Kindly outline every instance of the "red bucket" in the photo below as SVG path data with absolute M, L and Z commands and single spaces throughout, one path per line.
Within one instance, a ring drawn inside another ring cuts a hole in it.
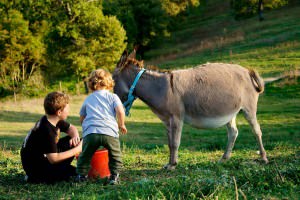
M 110 176 L 110 172 L 108 164 L 109 163 L 108 150 L 104 148 L 104 149 L 97 150 L 94 154 L 91 161 L 91 168 L 88 174 L 88 177 L 91 178 L 96 178 L 98 177 L 103 178 L 108 177 Z

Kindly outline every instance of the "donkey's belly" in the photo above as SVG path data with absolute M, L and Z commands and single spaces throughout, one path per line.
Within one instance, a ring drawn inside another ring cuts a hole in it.
M 217 128 L 222 126 L 228 123 L 237 113 L 235 113 L 228 115 L 224 116 L 208 117 L 203 116 L 199 117 L 193 117 L 186 115 L 184 121 L 189 124 L 197 128 L 203 128 L 201 129 L 212 128 Z

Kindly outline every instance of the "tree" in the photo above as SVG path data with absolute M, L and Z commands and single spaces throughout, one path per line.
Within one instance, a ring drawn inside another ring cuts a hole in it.
M 2 0 L 0 3 L 0 70 L 1 82 L 0 92 L 7 89 L 16 91 L 23 88 L 27 84 L 26 80 L 31 78 L 35 72 L 42 71 L 50 81 L 59 79 L 72 78 L 77 77 L 78 80 L 86 76 L 95 68 L 100 67 L 112 70 L 126 46 L 126 34 L 121 24 L 115 17 L 102 15 L 102 0 L 91 1 L 83 0 L 60 0 L 56 1 L 48 0 Z M 35 76 L 35 80 L 40 80 Z M 38 84 L 43 85 L 40 81 Z
M 53 20 L 55 23 L 47 38 L 48 48 L 48 63 L 52 72 L 54 71 L 54 75 L 63 74 L 76 74 L 79 79 L 81 79 L 89 74 L 91 70 L 100 67 L 112 70 L 126 46 L 125 40 L 126 38 L 126 34 L 120 22 L 114 17 L 108 16 L 104 16 L 101 9 L 97 5 L 91 2 L 79 0 L 77 1 L 65 1 L 59 8 L 60 17 Z
M 162 5 L 160 0 L 127 0 L 129 1 L 121 0 L 111 0 L 109 1 L 104 1 L 103 6 L 104 13 L 117 16 L 124 26 L 127 32 L 128 42 L 131 48 L 136 45 L 139 45 L 139 52 L 141 53 L 145 50 L 150 46 L 152 41 L 158 37 L 165 36 L 169 34 L 167 28 L 169 22 L 169 18 L 166 12 L 163 10 Z M 113 8 L 117 5 L 117 9 Z
M 124 26 L 127 33 L 128 41 L 128 47 L 132 48 L 137 45 L 139 46 L 139 52 L 143 57 L 143 52 L 150 48 L 158 38 L 162 38 L 170 36 L 170 31 L 169 33 L 168 27 L 173 17 L 187 9 L 190 6 L 199 6 L 199 0 L 132 0 L 107 0 L 103 2 L 103 13 L 110 15 L 115 15 L 121 21 Z
M 133 49 L 134 45 L 138 43 L 137 39 L 138 37 L 138 24 L 135 18 L 135 13 L 133 13 L 133 8 L 134 4 L 132 5 L 133 2 L 130 0 L 105 0 L 107 1 L 103 1 L 103 11 L 104 15 L 112 15 L 117 17 L 121 22 L 123 26 L 126 31 L 127 41 L 127 48 Z
M 258 3 L 258 9 L 259 21 L 260 21 L 264 20 L 263 13 L 263 0 L 259 0 Z
M 162 0 L 162 6 L 165 11 L 171 16 L 175 16 L 189 8 L 191 6 L 196 7 L 200 5 L 200 1 L 198 0 Z
M 263 2 L 259 0 L 231 0 L 231 7 L 232 7 L 234 12 L 233 12 L 236 19 L 248 17 L 252 16 L 258 12 L 261 11 L 259 7 L 260 6 L 263 4 L 264 9 L 269 9 L 269 10 L 278 8 L 288 4 L 288 0 L 264 0 Z
M 10 9 L 5 12 L 1 12 L 0 31 L 0 62 L 1 72 L 0 70 L 1 80 L 2 84 L 11 89 L 16 93 L 26 81 L 30 79 L 33 74 L 39 67 L 45 63 L 44 56 L 45 49 L 42 41 L 40 35 L 33 35 L 29 29 L 29 25 L 28 21 L 24 20 L 22 13 L 14 9 Z

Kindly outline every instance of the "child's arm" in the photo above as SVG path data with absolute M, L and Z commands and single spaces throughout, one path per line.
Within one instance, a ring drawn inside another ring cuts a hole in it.
M 77 146 L 79 144 L 80 140 L 80 138 L 77 128 L 71 124 L 70 125 L 70 126 L 68 130 L 67 129 L 67 134 L 71 137 L 70 144 L 70 146 Z
M 86 116 L 80 116 L 80 123 L 82 124 L 84 119 L 85 119 Z
M 118 126 L 122 134 L 126 134 L 127 132 L 127 130 L 125 124 L 125 114 L 124 110 L 123 105 L 119 105 L 115 107 L 116 113 L 117 118 Z
M 50 153 L 46 154 L 46 156 L 50 163 L 53 164 L 58 163 L 64 160 L 72 157 L 81 153 L 82 149 L 82 141 L 80 141 L 80 143 L 75 147 L 67 151 L 58 153 Z

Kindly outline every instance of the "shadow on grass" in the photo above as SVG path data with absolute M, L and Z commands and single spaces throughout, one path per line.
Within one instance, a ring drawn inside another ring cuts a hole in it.
M 14 173 L 15 174 L 4 174 L 6 175 L 1 174 L 0 177 L 0 182 L 3 186 L 5 185 L 6 187 L 9 186 L 21 185 L 25 185 L 26 183 L 24 179 L 25 173 L 19 172 L 18 174 Z
M 21 149 L 22 144 L 25 137 L 26 136 L 0 136 L 0 149 L 3 150 L 11 150 L 13 151 Z
M 0 121 L 1 123 L 10 122 L 30 122 L 34 123 L 38 121 L 43 115 L 44 114 L 39 114 L 27 112 L 6 111 L 5 111 L 1 111 L 0 116 Z M 75 125 L 80 125 L 79 116 L 69 116 L 68 115 L 68 119 L 66 120 Z
M 168 144 L 167 141 L 168 141 L 165 127 L 162 123 L 128 122 L 127 124 L 128 134 L 120 136 L 121 144 L 125 144 L 128 147 L 135 147 L 146 150 L 151 150 Z M 186 149 L 191 150 L 200 150 L 204 151 L 219 150 L 225 150 L 227 142 L 227 135 L 226 128 L 224 127 L 216 129 L 204 130 L 197 129 L 185 124 L 183 131 L 181 141 L 180 150 Z M 283 143 L 292 145 L 296 145 L 300 142 L 300 137 L 299 133 L 300 127 L 299 123 L 296 121 L 286 124 L 261 124 L 263 135 L 263 142 L 267 150 L 273 149 L 278 143 Z M 242 149 L 253 150 L 257 150 L 257 143 L 250 127 L 251 126 L 246 125 L 238 125 L 239 135 L 236 141 L 234 149 L 237 150 Z M 18 149 L 22 143 L 29 130 L 18 130 L 4 135 L 0 135 L 0 147 L 5 146 L 10 149 Z M 20 121 L 20 122 L 37 120 L 42 116 L 36 114 L 20 112 L 22 113 L 14 112 L 5 112 L 0 114 L 2 123 L 4 115 L 6 121 L 13 122 Z M 71 116 L 67 119 L 71 123 L 79 126 L 79 117 Z M 26 117 L 19 117 L 25 114 L 29 115 Z M 80 127 L 78 131 L 82 131 Z
M 134 107 L 134 110 L 149 110 L 148 106 L 142 105 L 144 106 L 134 105 L 133 109 Z
M 1 123 L 4 122 L 35 122 L 39 120 L 43 115 L 41 114 L 32 113 L 28 112 L 24 112 L 8 111 L 1 111 L 0 115 L 0 119 Z

